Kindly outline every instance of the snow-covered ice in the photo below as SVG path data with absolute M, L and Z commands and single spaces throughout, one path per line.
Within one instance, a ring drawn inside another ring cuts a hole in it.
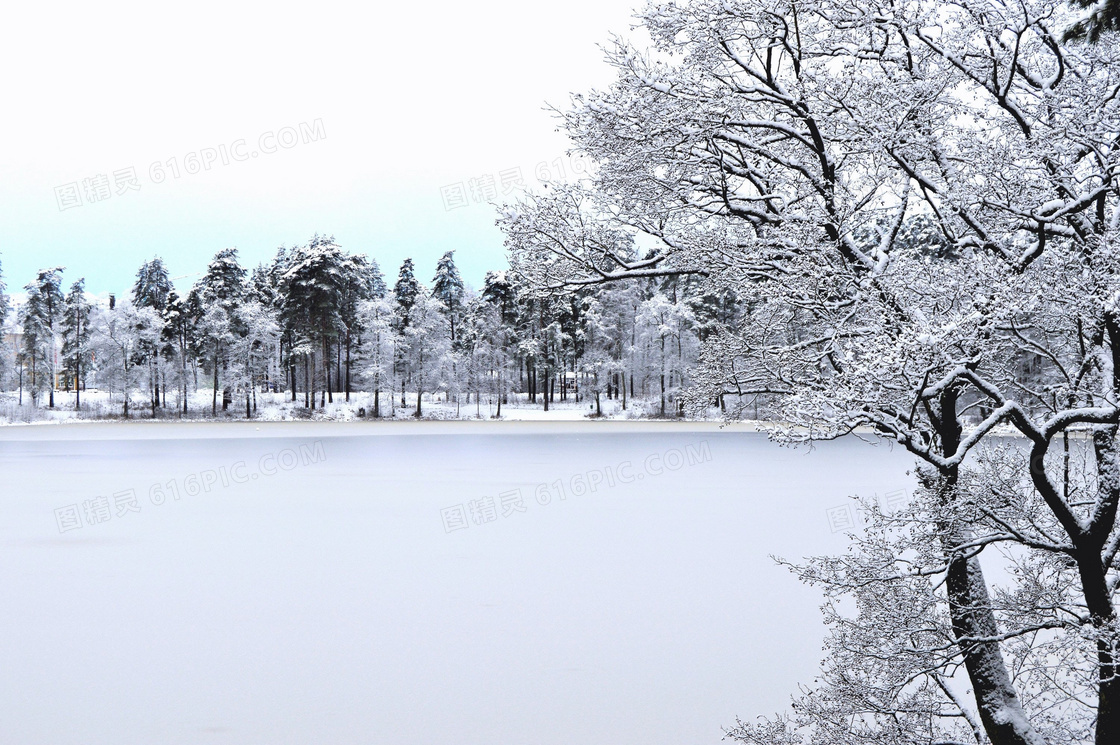
M 830 525 L 828 512 L 852 494 L 891 493 L 911 487 L 906 454 L 852 439 L 799 450 L 777 447 L 760 434 L 704 424 L 605 423 L 417 423 L 90 424 L 64 427 L 7 427 L 0 432 L 4 501 L 0 531 L 0 667 L 0 742 L 25 744 L 286 743 L 645 745 L 720 742 L 722 725 L 785 708 L 798 683 L 812 680 L 820 655 L 819 597 L 768 557 L 841 552 L 847 540 Z

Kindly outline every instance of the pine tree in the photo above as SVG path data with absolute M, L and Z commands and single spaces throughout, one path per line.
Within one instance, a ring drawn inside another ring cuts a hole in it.
M 381 299 L 386 297 L 388 290 L 383 274 L 377 261 L 371 257 L 363 257 L 367 260 L 366 270 L 368 290 L 371 299 Z
M 405 393 L 407 366 L 407 361 L 404 348 L 404 339 L 411 322 L 411 314 L 420 293 L 420 286 L 415 278 L 412 258 L 406 258 L 402 264 L 397 281 L 394 288 L 395 314 L 393 329 L 398 336 L 399 341 L 397 357 L 398 369 L 401 385 L 401 404 L 402 408 L 406 406 Z
M 55 357 L 55 334 L 64 309 L 65 299 L 61 290 L 61 275 L 63 266 L 40 270 L 35 281 L 25 286 L 28 298 L 22 310 L 20 321 L 24 332 L 24 352 L 31 363 L 31 378 L 33 389 L 33 398 L 37 399 L 38 392 L 45 387 L 49 393 L 49 407 L 54 409 Z
M 433 280 L 432 295 L 444 305 L 444 313 L 448 320 L 450 327 L 450 339 L 453 349 L 456 344 L 456 325 L 461 319 L 464 291 L 464 284 L 453 259 L 453 251 L 447 251 L 438 262 L 436 274 Z
M 219 384 L 219 368 L 225 364 L 224 349 L 230 338 L 237 332 L 235 310 L 244 297 L 246 270 L 238 263 L 237 248 L 227 248 L 218 252 L 208 266 L 207 272 L 198 284 L 198 296 L 202 305 L 202 316 L 199 327 L 208 343 L 212 352 L 213 382 L 212 414 L 216 415 Z M 227 409 L 231 399 L 231 391 L 223 390 L 223 410 Z
M 412 258 L 406 258 L 399 271 L 399 276 L 393 292 L 397 307 L 401 330 L 409 325 L 409 315 L 412 308 L 420 291 L 419 284 L 415 278 Z
M 244 296 L 246 271 L 238 262 L 238 253 L 236 248 L 226 248 L 218 252 L 208 266 L 206 273 L 199 283 L 202 302 L 207 305 L 217 303 L 223 305 L 227 311 L 231 311 Z
M 185 301 L 173 289 L 168 295 L 166 307 L 162 315 L 163 326 L 161 336 L 164 352 L 169 359 L 177 362 L 176 385 L 180 398 L 178 409 L 182 414 L 188 412 L 188 361 L 197 359 L 197 351 L 195 347 L 197 314 L 192 312 L 191 301 L 198 301 L 198 294 L 192 293 Z
M 360 307 L 368 301 L 383 298 L 385 294 L 385 282 L 376 261 L 360 254 L 352 256 L 346 255 L 341 267 L 340 275 L 342 280 L 340 304 L 341 337 L 345 352 L 345 380 L 344 387 L 346 402 L 350 401 L 353 357 L 352 353 L 356 342 L 360 347 L 360 338 L 364 328 L 364 317 Z
M 1081 8 L 1087 11 L 1086 15 L 1065 31 L 1064 41 L 1087 40 L 1092 43 L 1099 43 L 1102 33 L 1120 31 L 1120 0 L 1071 0 L 1071 5 Z
M 174 289 L 162 259 L 156 257 L 141 266 L 137 273 L 137 278 L 133 288 L 133 304 L 139 308 L 150 308 L 161 317 L 166 310 L 169 296 Z M 147 348 L 141 349 L 141 356 L 147 364 L 152 412 L 153 418 L 161 402 L 160 388 L 161 372 L 159 365 L 160 349 L 158 342 Z
M 330 371 L 330 356 L 331 342 L 339 337 L 343 324 L 343 305 L 348 285 L 355 275 L 351 257 L 347 256 L 331 237 L 316 236 L 305 246 L 298 247 L 291 252 L 282 283 L 284 299 L 282 304 L 281 315 L 284 331 L 292 338 L 293 349 L 304 361 L 307 392 L 305 398 L 309 408 L 314 408 L 313 388 L 315 384 L 316 355 L 321 354 L 323 378 L 321 404 L 333 399 Z
M 156 257 L 151 260 L 142 264 L 136 275 L 136 281 L 132 290 L 133 302 L 137 307 L 149 307 L 160 313 L 164 311 L 167 305 L 169 295 L 173 289 L 168 272 L 161 258 Z
M 68 387 L 72 381 L 75 392 L 75 410 L 81 409 L 81 394 L 91 359 L 89 342 L 90 338 L 90 326 L 91 306 L 85 296 L 84 277 L 73 283 L 65 299 L 64 316 L 60 325 L 62 340 L 62 358 Z

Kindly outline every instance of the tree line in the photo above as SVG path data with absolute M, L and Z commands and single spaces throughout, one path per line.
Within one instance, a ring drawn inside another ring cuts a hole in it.
M 731 292 L 711 291 L 698 275 L 651 278 L 645 282 L 560 293 L 535 292 L 517 272 L 489 271 L 478 291 L 464 283 L 450 250 L 439 259 L 429 284 L 419 281 L 412 259 L 405 259 L 392 286 L 388 286 L 376 259 L 342 249 L 332 237 L 315 235 L 307 244 L 279 248 L 273 259 L 250 270 L 242 266 L 236 248 L 218 251 L 199 280 L 183 293 L 175 287 L 163 259 L 154 258 L 138 267 L 130 294 L 96 302 L 80 277 L 65 288 L 63 267 L 44 268 L 24 288 L 25 297 L 14 309 L 0 279 L 0 323 L 10 331 L 2 379 L 22 402 L 54 408 L 56 389 L 73 393 L 73 406 L 82 409 L 82 392 L 92 388 L 108 391 L 127 418 L 141 405 L 153 416 L 189 413 L 203 387 L 209 391 L 209 414 L 238 409 L 248 418 L 256 414 L 260 391 L 280 392 L 310 412 L 360 392 L 367 394 L 371 417 L 395 415 L 400 408 L 422 417 L 424 399 L 435 395 L 460 407 L 472 405 L 479 416 L 483 400 L 497 405 L 497 416 L 512 396 L 546 410 L 558 401 L 585 402 L 601 415 L 604 398 L 630 409 L 639 398 L 650 416 L 679 416 L 701 344 L 717 327 L 736 326 L 746 315 L 746 306 Z

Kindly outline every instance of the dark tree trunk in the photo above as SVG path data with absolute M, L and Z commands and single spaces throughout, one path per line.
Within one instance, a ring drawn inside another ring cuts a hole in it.
M 346 402 L 350 402 L 351 388 L 351 339 L 349 330 L 347 331 L 346 354 L 345 369 L 346 373 L 345 380 L 345 398 Z
M 213 370 L 213 381 L 212 404 L 212 416 L 216 416 L 217 407 L 218 377 L 218 369 L 219 347 L 216 341 L 215 346 L 215 352 Z
M 946 522 L 940 531 L 942 546 L 949 561 L 945 584 L 951 622 L 956 642 L 961 651 L 972 686 L 980 718 L 992 745 L 1045 745 L 1045 740 L 1031 725 L 1022 707 L 998 642 L 999 630 L 979 559 L 960 547 L 971 543 L 972 537 L 957 524 Z M 955 453 L 960 443 L 961 428 L 957 418 L 957 393 L 950 388 L 941 394 L 939 434 L 943 453 Z M 947 506 L 958 498 L 958 469 L 952 466 L 937 473 L 925 472 L 925 487 L 933 489 Z
M 333 387 L 331 382 L 330 365 L 331 358 L 330 353 L 330 348 L 328 339 L 324 336 L 324 352 L 323 363 L 325 382 L 325 388 L 324 392 L 326 401 L 333 403 L 333 395 L 332 391 Z

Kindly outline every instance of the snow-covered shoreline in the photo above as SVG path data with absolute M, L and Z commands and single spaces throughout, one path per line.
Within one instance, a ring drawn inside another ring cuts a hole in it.
M 374 420 L 368 419 L 349 421 L 322 420 L 266 421 L 183 421 L 160 419 L 134 419 L 129 421 L 79 420 L 25 424 L 19 423 L 0 426 L 0 441 L 132 439 L 188 439 L 270 437 L 351 437 L 419 435 L 459 435 L 522 434 L 526 435 L 689 432 L 761 432 L 761 423 L 747 421 L 730 423 L 713 421 L 669 420 L 445 420 Z

